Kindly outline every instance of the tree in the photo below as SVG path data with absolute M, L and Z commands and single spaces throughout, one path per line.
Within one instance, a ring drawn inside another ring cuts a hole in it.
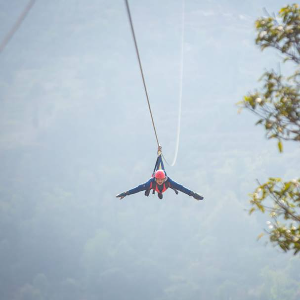
M 256 124 L 262 124 L 266 131 L 266 137 L 269 139 L 277 139 L 279 152 L 283 152 L 283 141 L 289 141 L 300 142 L 300 30 L 300 10 L 297 4 L 284 6 L 278 13 L 278 18 L 270 16 L 258 19 L 255 24 L 257 33 L 256 44 L 263 50 L 268 48 L 275 49 L 283 56 L 283 62 L 291 62 L 295 68 L 295 72 L 291 76 L 287 77 L 277 73 L 274 70 L 265 72 L 261 78 L 263 82 L 262 88 L 246 95 L 242 101 L 238 103 L 240 109 L 247 109 L 256 115 L 259 119 Z M 249 212 L 250 214 L 255 211 L 268 212 L 271 217 L 268 233 L 271 242 L 279 246 L 286 252 L 292 250 L 296 255 L 300 250 L 300 179 L 295 179 L 285 182 L 279 178 L 270 178 L 266 183 L 258 183 L 258 186 L 250 196 L 251 208 Z

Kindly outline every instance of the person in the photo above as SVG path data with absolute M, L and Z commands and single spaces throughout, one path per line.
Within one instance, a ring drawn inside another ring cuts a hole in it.
M 204 198 L 200 195 L 190 190 L 174 181 L 169 177 L 168 177 L 164 168 L 163 162 L 161 156 L 161 146 L 159 146 L 157 160 L 154 169 L 153 173 L 152 178 L 147 181 L 147 182 L 125 192 L 116 195 L 116 197 L 122 199 L 126 196 L 128 196 L 145 190 L 145 196 L 149 196 L 150 192 L 154 193 L 157 192 L 159 199 L 163 199 L 163 193 L 170 187 L 177 195 L 179 191 L 193 197 L 197 200 L 203 200 Z

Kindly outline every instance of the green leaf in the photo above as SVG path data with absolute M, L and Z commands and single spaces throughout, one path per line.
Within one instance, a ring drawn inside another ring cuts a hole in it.
M 260 240 L 264 235 L 264 233 L 262 233 L 258 235 L 257 240 Z
M 259 210 L 263 213 L 265 212 L 265 210 L 264 206 L 259 203 L 256 202 L 256 205 Z
M 278 144 L 278 148 L 280 153 L 284 152 L 283 151 L 283 146 L 281 141 L 279 139 Z
M 249 215 L 251 215 L 255 210 L 255 208 L 251 208 L 249 211 Z

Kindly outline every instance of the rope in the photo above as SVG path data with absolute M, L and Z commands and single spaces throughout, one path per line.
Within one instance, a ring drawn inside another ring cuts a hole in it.
M 174 166 L 176 162 L 179 148 L 180 135 L 181 121 L 181 110 L 182 104 L 183 84 L 183 69 L 184 63 L 183 65 L 184 59 L 184 43 L 185 23 L 185 0 L 183 0 L 182 3 L 182 24 L 181 43 L 181 54 L 180 71 L 180 75 L 179 94 L 179 103 L 178 116 L 177 131 L 176 144 L 175 153 L 171 166 Z
M 181 47 L 181 52 L 180 73 L 179 96 L 178 122 L 177 123 L 177 132 L 175 152 L 173 160 L 170 165 L 162 153 L 162 156 L 166 163 L 171 166 L 174 166 L 176 162 L 178 154 L 180 137 L 181 119 L 182 96 L 183 92 L 183 78 L 184 46 L 184 37 L 185 27 L 184 29 L 185 21 L 185 0 L 182 0 L 182 24 Z M 155 134 L 158 147 L 160 147 L 152 113 L 148 94 L 144 76 L 140 57 L 136 39 L 132 20 L 129 5 L 127 0 L 125 0 L 127 10 L 127 14 L 129 19 L 130 24 L 136 52 L 138 60 L 142 78 L 146 96 L 149 109 L 151 117 L 153 127 Z
M 35 2 L 35 0 L 30 0 L 29 2 L 16 22 L 12 28 L 5 37 L 1 44 L 0 45 L 0 53 L 1 53 L 8 43 L 20 26 L 26 17 L 28 13 L 34 4 Z
M 138 60 L 142 78 L 146 96 L 149 110 L 155 135 L 158 147 L 160 146 L 155 126 L 151 108 L 148 94 L 144 76 L 143 70 L 140 57 L 136 39 L 134 29 L 130 11 L 128 0 L 125 0 L 126 7 L 127 9 L 127 13 L 129 20 L 131 28 L 132 35 L 134 42 L 136 52 Z
M 174 166 L 177 160 L 178 153 L 179 147 L 180 136 L 181 122 L 181 110 L 182 104 L 183 84 L 183 80 L 184 68 L 183 70 L 184 62 L 184 43 L 185 37 L 184 39 L 185 27 L 185 0 L 182 0 L 182 22 L 181 43 L 181 53 L 180 70 L 180 74 L 179 95 L 179 106 L 178 113 L 177 132 L 176 143 L 175 152 L 173 160 L 171 164 L 167 161 L 163 154 L 162 155 L 163 158 L 166 163 L 170 166 Z

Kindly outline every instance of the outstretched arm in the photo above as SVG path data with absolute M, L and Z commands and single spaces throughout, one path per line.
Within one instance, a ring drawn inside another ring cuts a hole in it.
M 124 192 L 120 194 L 116 195 L 116 197 L 120 198 L 120 200 L 124 198 L 126 196 L 140 192 L 148 189 L 149 187 L 150 189 L 150 184 L 152 179 L 151 179 L 145 183 L 138 186 L 126 192 Z
M 193 197 L 198 200 L 203 200 L 203 197 L 199 195 L 199 194 L 192 191 L 181 185 L 174 181 L 170 178 L 168 178 L 169 183 L 170 181 L 171 187 L 172 188 L 173 188 L 182 192 L 188 195 Z

